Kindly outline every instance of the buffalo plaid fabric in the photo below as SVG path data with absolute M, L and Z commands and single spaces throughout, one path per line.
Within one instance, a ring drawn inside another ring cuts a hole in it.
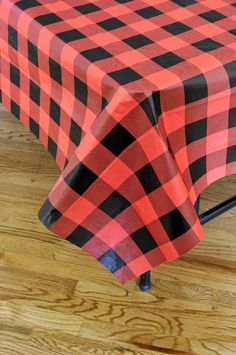
M 53 232 L 81 248 L 100 262 L 123 284 L 162 263 L 179 257 L 189 250 L 201 240 L 203 233 L 194 205 L 199 194 L 209 185 L 217 179 L 236 172 L 236 0 L 86 0 L 0 0 L 0 56 L 1 62 L 0 77 L 1 99 L 4 106 L 38 137 L 40 141 L 53 156 L 61 170 L 61 174 L 39 212 L 39 220 Z

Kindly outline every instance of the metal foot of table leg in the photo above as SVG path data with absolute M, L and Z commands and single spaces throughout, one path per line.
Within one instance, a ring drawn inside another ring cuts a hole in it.
M 146 272 L 140 276 L 139 286 L 142 291 L 148 291 L 151 287 L 151 272 L 149 271 L 147 272 Z

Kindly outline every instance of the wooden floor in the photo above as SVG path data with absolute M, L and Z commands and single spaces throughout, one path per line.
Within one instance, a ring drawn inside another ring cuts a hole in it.
M 203 240 L 190 252 L 175 261 L 163 264 L 152 272 L 153 286 L 150 292 L 142 293 L 137 286 L 136 281 L 131 281 L 123 286 L 99 263 L 72 244 L 53 235 L 38 221 L 37 213 L 54 183 L 59 175 L 59 171 L 50 155 L 26 129 L 14 118 L 2 108 L 0 109 L 0 355 L 72 355 L 103 354 L 107 355 L 134 354 L 141 355 L 174 354 L 225 355 L 236 354 L 236 209 L 233 209 L 204 227 L 205 233 Z M 211 186 L 203 195 L 202 209 L 206 209 L 220 201 L 236 193 L 236 179 L 235 175 L 219 181 Z

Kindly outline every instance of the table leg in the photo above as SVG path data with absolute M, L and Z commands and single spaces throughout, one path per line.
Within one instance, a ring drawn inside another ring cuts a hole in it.
M 151 287 L 151 271 L 147 271 L 149 272 L 146 272 L 140 276 L 139 286 L 142 291 L 148 291 Z

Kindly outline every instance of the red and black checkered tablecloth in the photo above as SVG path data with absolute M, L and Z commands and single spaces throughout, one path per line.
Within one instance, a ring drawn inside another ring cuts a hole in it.
M 194 207 L 198 195 L 215 180 L 236 172 L 236 4 L 235 0 L 58 0 L 0 0 L 0 78 L 1 100 L 4 106 L 35 134 L 52 155 L 60 168 L 61 174 L 40 211 L 39 218 L 45 226 L 53 232 L 80 247 L 99 261 L 123 284 L 160 264 L 179 257 L 196 245 L 202 237 L 203 231 Z

